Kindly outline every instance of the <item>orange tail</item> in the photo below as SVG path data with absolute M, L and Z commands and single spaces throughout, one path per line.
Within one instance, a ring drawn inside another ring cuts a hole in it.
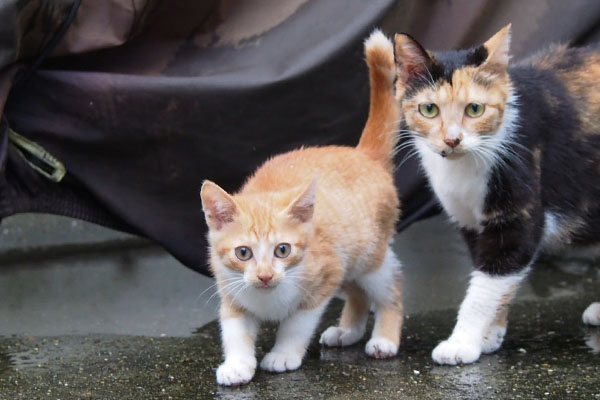
M 365 42 L 364 46 L 367 63 L 369 68 L 370 86 L 370 103 L 369 116 L 363 131 L 357 148 L 366 153 L 372 158 L 386 165 L 389 169 L 393 170 L 395 147 L 398 141 L 398 129 L 400 114 L 398 103 L 395 98 L 394 88 L 395 68 L 393 49 L 392 43 L 380 30 L 376 29 Z

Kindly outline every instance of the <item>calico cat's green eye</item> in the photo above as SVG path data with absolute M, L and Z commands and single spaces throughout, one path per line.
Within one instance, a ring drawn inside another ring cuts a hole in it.
M 437 116 L 439 112 L 439 109 L 436 104 L 430 103 L 422 103 L 424 104 L 419 104 L 418 109 L 421 115 L 422 115 L 427 118 L 433 118 Z
M 469 104 L 468 104 L 465 110 L 465 111 L 468 116 L 473 118 L 478 117 L 482 115 L 486 107 L 482 104 L 475 103 L 471 103 Z
M 291 245 L 287 243 L 279 243 L 275 248 L 274 255 L 279 258 L 285 258 L 290 254 L 291 250 Z
M 242 261 L 246 261 L 252 258 L 253 254 L 251 249 L 248 247 L 244 246 L 240 246 L 235 249 L 235 253 L 236 257 Z

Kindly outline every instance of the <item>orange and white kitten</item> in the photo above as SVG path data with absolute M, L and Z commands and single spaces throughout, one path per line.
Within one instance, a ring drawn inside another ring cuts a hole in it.
M 260 321 L 278 321 L 279 325 L 274 346 L 261 362 L 261 368 L 275 373 L 298 369 L 325 307 L 339 288 L 346 293 L 346 301 L 338 326 L 329 327 L 320 338 L 322 345 L 345 346 L 358 342 L 364 335 L 371 303 L 375 306 L 375 325 L 365 350 L 369 356 L 380 358 L 395 356 L 400 342 L 402 316 L 400 264 L 389 246 L 395 232 L 395 224 L 399 215 L 399 203 L 392 174 L 399 110 L 395 100 L 393 84 L 395 73 L 392 43 L 377 29 L 365 42 L 365 51 L 370 74 L 371 98 L 369 117 L 357 148 L 336 146 L 305 148 L 276 156 L 259 168 L 238 193 L 230 195 L 213 182 L 205 181 L 201 191 L 202 204 L 209 229 L 210 261 L 221 299 L 220 318 L 225 362 L 217 369 L 217 382 L 222 385 L 244 385 L 252 379 L 256 370 L 255 343 Z

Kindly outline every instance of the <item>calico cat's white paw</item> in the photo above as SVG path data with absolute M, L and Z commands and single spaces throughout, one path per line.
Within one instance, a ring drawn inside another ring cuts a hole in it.
M 244 385 L 250 382 L 254 375 L 256 366 L 256 359 L 247 359 L 229 360 L 219 366 L 216 373 L 217 378 L 217 382 L 219 385 L 232 386 Z
M 597 326 L 600 325 L 600 302 L 595 302 L 589 305 L 584 312 L 582 318 L 585 324 L 593 325 Z
M 490 354 L 498 350 L 501 346 L 503 342 L 505 336 L 506 330 L 506 326 L 494 325 L 490 330 L 488 334 L 484 339 L 482 345 L 481 352 L 485 354 Z
M 600 352 L 600 333 L 593 332 L 593 333 L 586 335 L 585 340 L 586 345 L 591 349 L 594 354 L 599 354 Z
M 439 364 L 453 365 L 460 364 L 467 364 L 472 363 L 479 359 L 482 350 L 481 346 L 463 343 L 449 339 L 441 342 L 432 352 L 432 357 L 435 362 Z
M 398 351 L 398 347 L 395 343 L 388 339 L 381 337 L 377 337 L 375 338 L 371 338 L 367 343 L 365 347 L 365 352 L 371 357 L 380 359 L 392 357 L 396 355 Z
M 323 332 L 320 338 L 320 343 L 330 347 L 347 346 L 351 345 L 355 343 L 361 339 L 364 333 L 356 329 L 340 328 L 342 327 L 331 326 Z
M 273 372 L 282 372 L 296 370 L 301 366 L 302 362 L 302 356 L 294 352 L 271 352 L 266 354 L 262 361 L 260 365 L 262 369 Z

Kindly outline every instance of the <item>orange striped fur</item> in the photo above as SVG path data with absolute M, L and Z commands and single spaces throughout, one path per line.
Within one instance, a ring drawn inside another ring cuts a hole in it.
M 359 289 L 347 291 L 349 296 L 357 292 L 361 302 L 347 301 L 344 321 L 364 320 L 369 306 L 362 303 L 368 293 L 374 291 L 390 295 L 366 300 L 374 301 L 381 315 L 376 324 L 392 344 L 387 347 L 374 343 L 369 354 L 378 358 L 395 354 L 399 343 L 402 316 L 398 264 L 388 252 L 399 214 L 399 203 L 392 173 L 392 165 L 399 111 L 394 95 L 394 65 L 391 42 L 377 31 L 365 44 L 371 87 L 371 104 L 369 117 L 357 148 L 337 146 L 303 148 L 274 157 L 263 164 L 236 194 L 230 195 L 212 182 L 204 181 L 201 195 L 209 231 L 212 270 L 216 278 L 223 307 L 222 318 L 250 320 L 270 320 L 281 321 L 280 333 L 298 315 L 316 315 L 313 331 L 322 309 L 344 283 Z M 274 350 L 263 359 L 263 368 L 276 371 L 297 368 L 312 333 L 308 332 L 285 357 L 281 349 L 290 338 L 278 337 Z M 228 346 L 225 342 L 225 362 L 217 372 L 217 380 L 224 385 L 246 383 L 238 376 L 249 376 L 236 369 L 228 355 Z M 252 257 L 244 261 L 235 254 L 240 245 L 252 250 Z M 290 244 L 290 254 L 283 258 L 277 257 L 275 252 L 280 244 Z M 380 270 L 386 265 L 393 270 L 387 280 L 381 279 Z M 231 334 L 224 329 L 232 323 L 222 320 L 224 343 Z M 360 288 L 363 276 L 372 276 L 369 286 Z M 231 286 L 237 276 L 241 283 Z M 300 324 L 309 329 L 310 322 Z M 253 365 L 250 359 L 244 366 Z

